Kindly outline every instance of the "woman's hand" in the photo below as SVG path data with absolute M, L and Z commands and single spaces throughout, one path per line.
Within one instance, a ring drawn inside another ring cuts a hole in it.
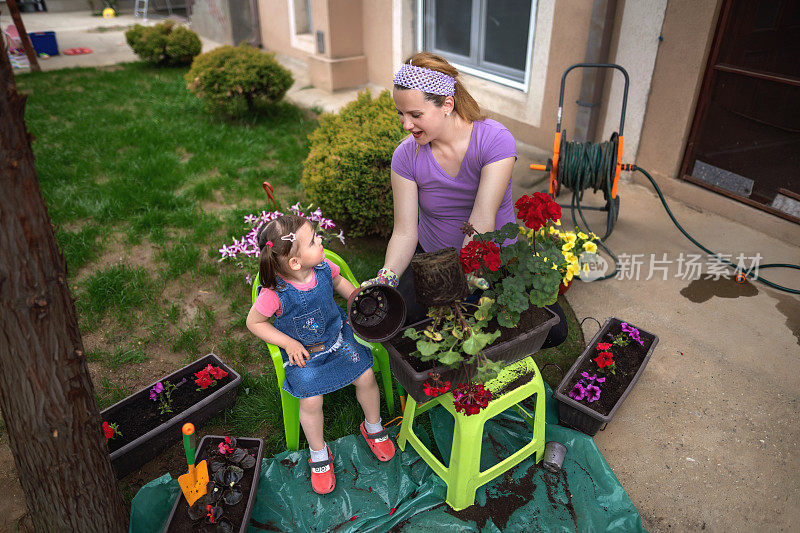
M 392 270 L 384 267 L 378 271 L 377 276 L 361 283 L 361 287 L 366 287 L 372 285 L 379 284 L 388 285 L 394 288 L 398 287 L 399 277 Z
M 310 357 L 309 353 L 299 341 L 292 339 L 284 348 L 288 356 L 290 363 L 297 366 L 302 367 L 306 367 L 306 360 L 311 358 Z

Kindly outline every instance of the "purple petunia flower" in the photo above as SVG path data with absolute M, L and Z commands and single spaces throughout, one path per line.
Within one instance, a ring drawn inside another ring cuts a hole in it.
M 581 376 L 585 378 L 589 378 L 589 376 L 588 372 L 583 372 L 582 371 Z
M 580 382 L 578 382 L 567 395 L 577 401 L 581 400 L 586 396 L 587 392 Z
M 602 378 L 597 378 L 596 381 L 597 383 L 601 383 L 605 382 L 606 378 L 604 377 L 600 377 Z
M 164 389 L 162 382 L 158 382 L 151 388 L 150 393 L 150 398 L 152 401 L 156 401 L 158 396 Z
M 593 384 L 589 384 L 585 389 L 586 397 L 587 402 L 593 402 L 599 399 L 601 391 L 599 387 Z

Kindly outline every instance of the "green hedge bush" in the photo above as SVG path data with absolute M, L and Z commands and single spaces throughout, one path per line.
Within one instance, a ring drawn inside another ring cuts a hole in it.
M 184 26 L 178 25 L 172 20 L 168 20 L 153 26 L 143 26 L 138 24 L 125 32 L 126 40 L 136 54 L 145 62 L 156 65 L 188 65 L 201 52 L 202 46 L 200 39 L 196 33 Z
M 387 236 L 392 232 L 393 210 L 390 177 L 390 168 L 393 151 L 407 134 L 401 126 L 389 90 L 384 90 L 374 100 L 369 91 L 363 91 L 337 114 L 323 114 L 319 120 L 319 127 L 309 136 L 310 151 L 305 161 L 301 182 L 310 200 L 321 207 L 326 216 L 345 223 L 349 226 L 349 233 L 354 236 L 368 235 Z
M 273 53 L 266 53 L 245 44 L 236 47 L 228 45 L 220 47 L 197 57 L 186 75 L 187 89 L 202 100 L 207 110 L 232 115 L 240 115 L 246 112 L 253 112 L 259 106 L 272 104 L 281 100 L 294 81 L 290 71 L 279 64 L 275 59 Z

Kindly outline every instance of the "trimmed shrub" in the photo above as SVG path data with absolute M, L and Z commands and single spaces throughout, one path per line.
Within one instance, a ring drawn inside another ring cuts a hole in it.
M 202 46 L 200 39 L 196 33 L 182 25 L 176 25 L 175 21 L 168 20 L 153 26 L 136 25 L 125 33 L 126 40 L 133 50 L 143 61 L 155 65 L 187 65 L 191 63 L 193 58 L 200 53 Z
M 235 116 L 254 111 L 261 105 L 271 105 L 281 100 L 294 81 L 290 71 L 283 67 L 276 61 L 273 53 L 266 53 L 245 44 L 236 47 L 228 45 L 220 47 L 197 57 L 186 75 L 187 89 L 202 100 L 207 110 Z
M 391 233 L 393 221 L 393 208 L 390 175 L 391 160 L 394 149 L 407 134 L 401 126 L 389 91 L 384 89 L 375 100 L 368 90 L 359 93 L 358 97 L 346 106 L 337 114 L 323 114 L 319 120 L 319 127 L 309 136 L 310 151 L 305 161 L 301 182 L 310 200 L 320 206 L 327 215 L 348 225 L 352 236 L 368 235 L 387 236 Z

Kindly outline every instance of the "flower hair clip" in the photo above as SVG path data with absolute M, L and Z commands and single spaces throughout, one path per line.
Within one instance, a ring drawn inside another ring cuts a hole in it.
M 295 240 L 295 233 L 291 232 L 290 233 L 281 237 L 281 240 L 285 241 L 294 242 Z
M 271 248 L 273 247 L 273 243 L 270 241 L 266 241 L 265 245 Z

